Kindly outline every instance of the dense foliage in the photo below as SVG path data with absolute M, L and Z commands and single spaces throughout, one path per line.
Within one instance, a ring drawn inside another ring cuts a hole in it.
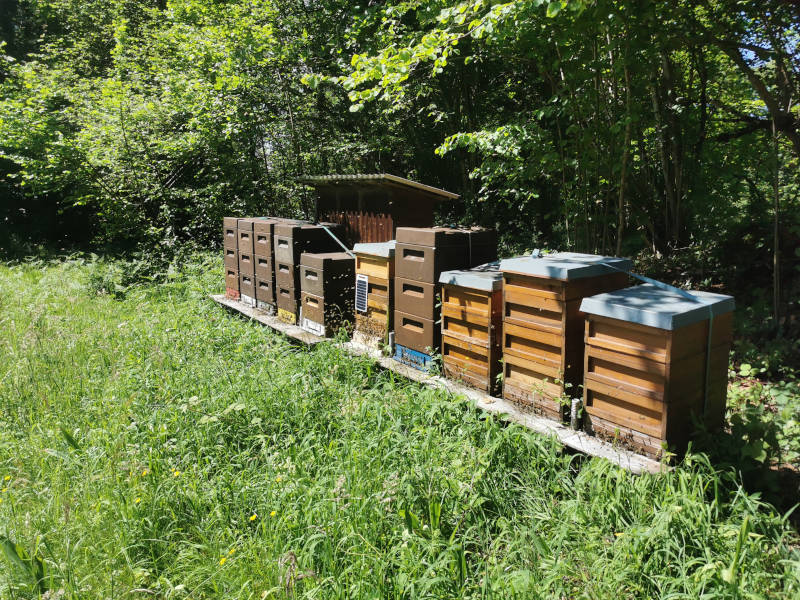
M 764 502 L 764 493 L 742 486 L 740 470 L 696 454 L 671 473 L 635 476 L 605 461 L 567 454 L 553 441 L 480 412 L 464 400 L 381 372 L 369 360 L 349 357 L 333 342 L 302 350 L 256 323 L 234 317 L 206 298 L 207 291 L 221 289 L 219 255 L 180 266 L 165 279 L 104 294 L 127 264 L 78 260 L 0 267 L 0 546 L 0 595 L 4 598 L 457 598 L 797 598 L 800 593 L 800 558 L 797 535 L 785 515 Z M 751 419 L 734 403 L 731 418 Z

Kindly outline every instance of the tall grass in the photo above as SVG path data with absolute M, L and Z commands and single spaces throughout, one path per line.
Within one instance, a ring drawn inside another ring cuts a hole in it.
M 800 596 L 800 553 L 787 518 L 741 489 L 734 472 L 719 472 L 700 454 L 669 474 L 634 476 L 604 461 L 565 454 L 555 442 L 478 412 L 462 399 L 407 382 L 327 343 L 305 351 L 258 325 L 228 314 L 205 297 L 222 282 L 218 261 L 208 258 L 188 264 L 161 283 L 132 288 L 115 297 L 91 292 L 100 265 L 76 261 L 0 268 L 0 534 L 3 538 L 0 598 L 279 598 L 491 598 L 796 598 Z

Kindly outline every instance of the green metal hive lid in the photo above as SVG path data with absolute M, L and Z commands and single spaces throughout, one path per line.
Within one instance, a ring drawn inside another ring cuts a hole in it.
M 584 298 L 579 309 L 585 313 L 667 330 L 674 330 L 733 311 L 735 306 L 734 298 L 730 296 L 700 291 L 688 291 L 696 299 L 693 301 L 675 292 L 663 289 L 652 284 L 643 284 L 636 286 Z
M 628 259 L 570 252 L 561 252 L 539 257 L 522 256 L 500 260 L 500 270 L 539 277 L 547 277 L 562 280 L 571 280 L 590 277 L 622 271 L 630 271 L 632 267 L 632 261 Z
M 390 258 L 394 256 L 396 244 L 396 239 L 384 242 L 368 243 L 358 243 L 354 245 L 353 250 L 354 253 L 386 258 Z

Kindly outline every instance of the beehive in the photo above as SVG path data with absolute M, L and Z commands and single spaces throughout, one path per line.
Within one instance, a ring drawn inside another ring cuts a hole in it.
M 488 393 L 494 393 L 500 368 L 502 317 L 502 275 L 496 262 L 474 270 L 442 272 L 439 280 L 442 285 L 441 330 L 441 351 L 444 373 L 447 377 L 459 380 Z
M 301 255 L 300 277 L 301 293 L 301 327 L 320 336 L 329 336 L 342 326 L 348 323 L 352 324 L 354 309 L 355 259 L 344 251 L 330 253 L 305 253 Z
M 496 230 L 477 227 L 464 230 L 467 235 L 468 266 L 472 268 L 497 261 L 498 257 L 497 252 L 497 234 Z
M 585 327 L 584 402 L 587 414 L 587 427 L 601 437 L 616 441 L 646 455 L 659 458 L 665 447 L 680 453 L 684 451 L 693 431 L 695 421 L 702 422 L 711 430 L 721 427 L 725 415 L 728 357 L 732 334 L 733 297 L 692 291 L 693 300 L 649 283 L 583 299 L 581 310 L 586 314 Z M 709 323 L 711 331 L 711 343 L 709 348 Z
M 276 263 L 280 262 L 299 266 L 301 255 L 305 252 L 313 253 L 334 252 L 341 250 L 341 247 L 321 225 L 315 225 L 294 221 L 292 222 L 283 222 L 275 224 L 273 230 L 274 259 Z M 340 237 L 342 233 L 342 226 L 335 224 L 324 224 L 335 236 Z
M 583 297 L 626 287 L 629 276 L 615 269 L 630 270 L 630 260 L 575 253 L 558 253 L 539 258 L 521 257 L 501 260 L 500 266 L 503 276 L 503 397 L 559 422 L 565 417 L 565 398 L 581 396 L 579 388 L 582 382 L 584 321 L 579 309 Z
M 239 287 L 238 252 L 238 218 L 234 217 L 223 217 L 223 246 L 226 296 L 230 298 L 238 300 L 240 296 Z
M 393 295 L 395 240 L 377 243 L 359 243 L 354 245 L 356 282 L 356 304 L 354 340 L 368 345 L 379 346 L 387 343 L 393 320 Z
M 469 259 L 467 244 L 468 236 L 464 230 L 440 227 L 424 228 L 400 227 L 397 231 L 397 240 L 395 257 L 394 312 L 395 343 L 407 349 L 422 353 L 438 352 L 440 347 L 441 331 L 437 301 L 440 292 L 439 277 L 442 271 L 467 268 Z M 401 352 L 395 355 L 402 357 L 409 353 Z M 418 361 L 413 361 L 412 366 L 418 366 Z M 430 361 L 422 361 L 426 366 Z

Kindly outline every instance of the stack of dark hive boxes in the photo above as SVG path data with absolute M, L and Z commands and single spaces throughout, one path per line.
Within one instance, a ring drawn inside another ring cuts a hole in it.
M 463 230 L 442 227 L 426 228 L 408 228 L 402 227 L 397 229 L 394 296 L 395 300 L 395 358 L 403 362 L 425 367 L 430 361 L 430 354 L 440 348 L 441 330 L 439 322 L 440 309 L 436 301 L 440 291 L 439 278 L 442 271 L 469 268 L 496 258 L 496 237 L 495 232 L 481 229 Z
M 273 231 L 275 286 L 276 303 L 279 317 L 282 321 L 292 324 L 298 324 L 301 304 L 300 267 L 303 253 L 335 252 L 339 247 L 338 243 L 322 226 L 297 222 L 275 223 Z M 324 224 L 332 234 L 339 237 L 343 234 L 341 226 L 333 224 Z
M 504 364 L 503 397 L 548 418 L 559 421 L 566 419 L 567 399 L 579 394 L 578 389 L 583 380 L 584 318 L 579 308 L 584 297 L 622 288 L 628 284 L 628 275 L 623 271 L 631 269 L 631 262 L 626 259 L 571 253 L 557 253 L 541 257 L 519 257 L 502 260 L 504 306 L 503 315 L 503 358 Z
M 329 253 L 303 253 L 301 257 L 300 277 L 301 281 L 302 329 L 323 337 L 333 335 L 340 327 L 353 323 L 355 295 L 355 258 L 344 252 L 333 252 Z

